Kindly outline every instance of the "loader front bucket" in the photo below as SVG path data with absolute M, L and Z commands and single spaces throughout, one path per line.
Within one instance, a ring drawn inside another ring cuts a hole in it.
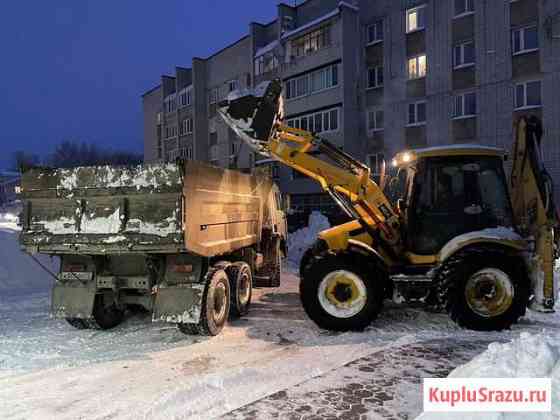
M 282 99 L 281 95 L 282 87 L 280 79 L 260 83 L 253 91 L 249 90 L 233 91 L 225 100 L 220 102 L 218 111 L 228 126 L 247 144 L 261 155 L 269 156 L 268 145 L 268 140 L 272 133 L 275 124 L 283 118 Z

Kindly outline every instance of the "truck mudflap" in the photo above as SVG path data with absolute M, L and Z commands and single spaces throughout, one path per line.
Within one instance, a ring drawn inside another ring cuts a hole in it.
M 202 307 L 203 296 L 206 285 L 205 283 L 194 283 L 190 284 L 183 284 L 177 287 L 160 287 L 157 292 L 152 318 L 154 322 L 160 321 L 172 323 L 188 323 L 197 324 L 200 319 Z
M 51 313 L 52 317 L 60 319 L 72 318 L 85 319 L 90 319 L 93 315 L 93 310 L 96 293 L 95 283 L 90 282 L 90 284 L 80 285 L 75 285 L 55 284 L 52 291 L 52 298 Z

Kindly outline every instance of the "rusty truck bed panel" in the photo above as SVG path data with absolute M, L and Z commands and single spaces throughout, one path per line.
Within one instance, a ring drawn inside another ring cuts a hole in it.
M 260 239 L 264 215 L 264 207 L 272 185 L 271 181 L 264 177 L 253 176 L 234 171 L 210 167 L 197 162 L 189 162 L 186 168 L 186 173 L 184 185 L 185 207 L 185 244 L 187 249 L 202 256 L 211 256 L 229 253 L 241 248 L 257 243 Z
M 225 254 L 256 243 L 260 238 L 264 208 L 272 183 L 265 178 L 212 167 L 198 162 L 190 161 L 184 163 L 143 165 L 132 167 L 99 166 L 70 169 L 31 169 L 22 176 L 22 196 L 23 204 L 21 244 L 29 251 L 55 254 L 78 253 L 89 254 L 154 253 L 174 253 L 188 251 L 204 256 Z

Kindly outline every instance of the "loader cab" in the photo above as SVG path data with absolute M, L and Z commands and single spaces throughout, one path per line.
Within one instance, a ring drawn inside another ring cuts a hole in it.
M 398 203 L 407 235 L 404 239 L 408 251 L 418 255 L 436 255 L 447 242 L 460 235 L 489 228 L 513 227 L 512 209 L 503 166 L 504 151 L 498 149 L 473 145 L 461 147 L 447 147 L 415 150 L 398 155 L 395 161 L 397 172 L 396 182 L 402 198 Z

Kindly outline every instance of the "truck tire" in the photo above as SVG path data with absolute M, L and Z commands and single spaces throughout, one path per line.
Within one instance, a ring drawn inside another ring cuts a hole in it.
M 66 318 L 67 323 L 73 327 L 79 330 L 89 329 L 89 324 L 87 320 L 76 318 Z
M 194 324 L 182 323 L 177 325 L 180 331 L 186 334 L 191 335 L 216 336 L 221 332 L 229 316 L 230 304 L 230 288 L 228 276 L 224 270 L 220 269 L 213 269 L 208 273 L 209 279 L 207 286 L 203 294 L 201 316 L 198 324 Z
M 230 314 L 234 317 L 242 317 L 248 313 L 251 302 L 252 294 L 252 275 L 250 266 L 244 262 L 237 262 L 228 266 L 226 270 L 229 280 L 231 297 L 230 298 Z
M 352 264 L 350 260 L 335 255 L 323 254 L 309 258 L 307 265 L 303 271 L 304 275 L 300 283 L 300 297 L 305 311 L 310 318 L 321 328 L 333 331 L 362 331 L 374 321 L 381 310 L 384 293 L 385 282 L 382 273 L 373 267 L 365 267 L 358 264 Z
M 460 326 L 469 329 L 481 331 L 499 331 L 510 328 L 519 318 L 525 314 L 529 299 L 529 280 L 523 263 L 514 257 L 508 257 L 502 253 L 476 249 L 461 252 L 444 265 L 449 267 L 446 271 L 447 297 L 447 310 L 451 318 Z
M 112 329 L 121 323 L 124 318 L 124 311 L 121 309 L 113 302 L 106 304 L 105 300 L 107 295 L 105 294 L 96 294 L 93 309 L 93 318 L 88 321 L 90 328 L 105 330 Z
M 274 265 L 272 269 L 271 278 L 271 287 L 280 287 L 281 283 L 282 261 L 281 241 L 277 238 L 274 245 Z

